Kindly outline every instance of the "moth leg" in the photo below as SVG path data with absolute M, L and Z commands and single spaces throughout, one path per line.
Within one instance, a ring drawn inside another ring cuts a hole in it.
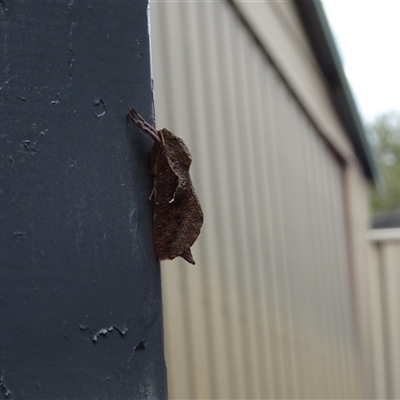
M 168 203 L 170 203 L 170 204 L 174 202 L 175 200 L 176 191 L 175 191 L 171 200 L 170 199 Z
M 150 201 L 152 201 L 153 198 L 155 193 L 155 188 L 156 188 L 155 184 L 154 184 L 150 195 L 148 199 Z
M 127 115 L 127 119 L 134 123 L 137 126 L 143 131 L 149 135 L 153 140 L 159 142 L 161 141 L 159 136 L 157 130 L 145 121 L 143 117 L 132 107 L 131 107 Z

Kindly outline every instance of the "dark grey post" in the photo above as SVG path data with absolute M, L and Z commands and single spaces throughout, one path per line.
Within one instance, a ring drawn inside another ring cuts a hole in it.
M 163 334 L 159 263 L 154 252 L 152 233 L 152 209 L 148 199 L 152 185 L 149 168 L 150 139 L 136 129 L 127 127 L 125 116 L 131 104 L 149 121 L 153 114 L 153 100 L 151 84 L 147 1 L 34 1 L 0 0 L 0 336 L 0 399 L 161 399 L 166 397 L 166 372 L 163 351 Z

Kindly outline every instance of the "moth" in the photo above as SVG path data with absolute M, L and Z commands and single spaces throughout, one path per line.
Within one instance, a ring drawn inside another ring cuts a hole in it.
M 151 137 L 154 141 L 150 150 L 150 166 L 153 179 L 153 187 L 149 200 L 153 201 L 154 207 L 153 234 L 156 253 L 160 260 L 173 259 L 179 256 L 192 264 L 196 264 L 190 249 L 198 237 L 200 233 L 204 218 L 200 203 L 190 177 L 189 171 L 192 161 L 191 155 L 183 140 L 166 129 L 157 130 L 147 122 L 132 106 L 127 115 L 127 119 Z

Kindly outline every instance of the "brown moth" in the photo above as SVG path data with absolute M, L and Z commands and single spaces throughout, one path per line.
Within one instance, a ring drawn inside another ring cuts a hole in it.
M 166 129 L 157 130 L 149 124 L 143 118 L 134 108 L 130 108 L 127 119 L 133 123 L 154 140 L 153 144 L 150 150 L 150 159 L 151 173 L 153 177 L 153 188 L 149 199 L 154 202 L 154 214 L 153 231 L 156 254 L 161 260 L 170 259 L 180 256 L 190 263 L 195 264 L 190 248 L 196 240 L 200 233 L 204 218 L 200 203 L 192 183 L 189 173 L 192 158 L 188 149 L 183 140 Z

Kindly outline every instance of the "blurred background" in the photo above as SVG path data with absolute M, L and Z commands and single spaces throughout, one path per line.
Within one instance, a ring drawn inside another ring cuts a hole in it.
M 398 100 L 400 82 L 396 40 L 399 36 L 397 0 L 376 2 L 355 0 L 318 2 L 308 1 L 186 1 L 152 1 L 150 6 L 153 73 L 157 127 L 169 129 L 185 140 L 193 156 L 192 177 L 204 209 L 205 225 L 193 251 L 197 264 L 193 267 L 180 260 L 165 262 L 162 268 L 165 336 L 170 398 L 211 399 L 300 399 L 400 398 L 400 317 L 397 311 L 400 255 L 400 184 L 400 122 Z

